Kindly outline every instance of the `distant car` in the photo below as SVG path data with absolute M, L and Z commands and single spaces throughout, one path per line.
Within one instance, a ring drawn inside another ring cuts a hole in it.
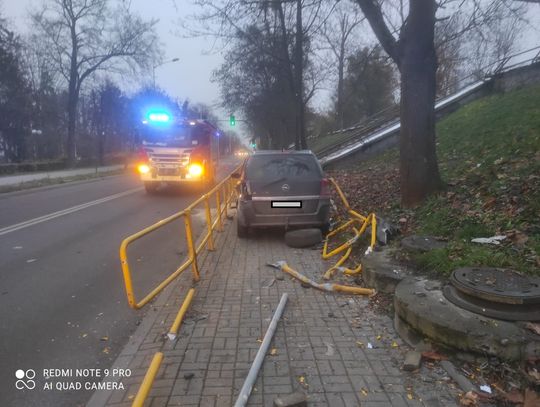
M 247 237 L 250 228 L 274 226 L 283 227 L 287 229 L 303 227 L 319 227 L 324 231 L 328 230 L 330 211 L 330 192 L 329 183 L 315 155 L 310 150 L 300 151 L 269 151 L 256 151 L 245 160 L 241 172 L 233 175 L 240 179 L 239 188 L 239 196 L 237 212 L 237 233 L 240 238 Z
M 239 157 L 247 157 L 249 154 L 250 153 L 246 150 L 237 150 L 235 153 L 236 156 Z

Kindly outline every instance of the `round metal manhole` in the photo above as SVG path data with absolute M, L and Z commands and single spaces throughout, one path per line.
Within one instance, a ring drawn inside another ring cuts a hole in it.
M 540 279 L 522 275 L 514 270 L 507 269 L 484 267 L 457 268 L 452 274 L 450 280 L 451 284 L 459 291 L 471 297 L 476 298 L 490 302 L 506 304 L 540 304 Z
M 455 305 L 459 307 L 483 316 L 508 321 L 536 321 L 540 320 L 540 304 L 512 304 L 492 302 L 477 297 L 473 297 L 463 293 L 451 285 L 446 285 L 442 291 L 446 299 Z

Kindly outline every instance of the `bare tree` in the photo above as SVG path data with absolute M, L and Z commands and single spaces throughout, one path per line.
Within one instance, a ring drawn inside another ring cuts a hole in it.
M 306 76 L 316 71 L 309 69 L 309 60 L 312 54 L 311 43 L 314 32 L 320 28 L 324 2 L 320 0 L 309 1 L 303 0 L 220 0 L 216 1 L 206 0 L 196 0 L 195 4 L 201 6 L 201 13 L 195 16 L 190 17 L 189 21 L 197 21 L 196 27 L 191 24 L 184 24 L 191 36 L 201 35 L 213 37 L 222 40 L 225 47 L 231 47 L 238 39 L 255 48 L 259 48 L 265 52 L 271 52 L 268 56 L 282 63 L 285 68 L 282 75 L 289 87 L 288 95 L 292 95 L 294 99 L 295 129 L 295 148 L 307 148 L 306 135 L 305 114 L 307 102 L 313 93 L 313 89 L 305 91 Z M 262 36 L 253 35 L 261 30 L 275 34 L 276 47 L 269 47 L 258 42 Z M 255 26 L 257 30 L 250 31 Z
M 358 8 L 351 7 L 349 3 L 340 3 L 336 8 L 334 13 L 323 23 L 322 35 L 328 48 L 332 54 L 336 62 L 337 73 L 336 104 L 336 113 L 339 127 L 343 129 L 344 123 L 344 82 L 345 64 L 348 56 L 351 55 L 351 49 L 350 42 L 355 31 L 361 24 L 364 20 L 363 16 L 359 12 Z
M 437 62 L 434 37 L 436 5 L 435 0 L 410 0 L 408 14 L 399 32 L 399 38 L 395 38 L 392 30 L 386 22 L 380 5 L 372 0 L 356 0 L 370 24 L 379 41 L 387 53 L 397 65 L 401 75 L 401 119 L 400 142 L 400 168 L 402 205 L 407 206 L 414 206 L 424 199 L 427 195 L 441 188 L 442 184 L 438 168 L 435 141 L 435 114 L 434 109 L 436 90 L 436 80 Z
M 375 0 L 355 0 L 369 22 L 374 33 L 386 52 L 397 65 L 401 76 L 401 93 L 400 168 L 402 205 L 413 206 L 419 203 L 430 194 L 440 189 L 443 185 L 438 168 L 435 141 L 435 117 L 434 106 L 437 87 L 437 51 L 435 45 L 435 28 L 437 23 L 456 24 L 455 14 L 461 12 L 463 16 L 458 29 L 451 30 L 452 34 L 447 40 L 461 40 L 472 32 L 491 23 L 500 24 L 501 16 L 509 13 L 516 14 L 516 9 L 509 6 L 510 0 L 485 1 L 478 0 L 468 3 L 461 0 L 419 0 L 399 1 L 397 9 L 393 1 L 390 13 L 385 13 L 389 8 L 383 6 L 389 2 L 379 2 Z M 512 38 L 503 38 L 505 43 L 512 42 Z
M 98 70 L 113 72 L 128 67 L 132 69 L 139 67 L 148 68 L 148 62 L 155 59 L 157 42 L 154 28 L 156 21 L 144 21 L 124 7 L 113 8 L 108 0 L 48 0 L 40 11 L 31 15 L 36 28 L 35 38 L 47 50 L 57 69 L 68 85 L 68 97 L 67 156 L 69 166 L 74 166 L 76 158 L 76 125 L 78 102 L 82 84 Z

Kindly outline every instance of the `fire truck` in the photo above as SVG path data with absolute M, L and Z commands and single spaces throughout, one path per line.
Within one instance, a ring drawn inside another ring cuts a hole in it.
M 137 168 L 146 190 L 150 194 L 155 193 L 161 184 L 173 185 L 188 184 L 210 185 L 214 182 L 215 172 L 218 156 L 218 144 L 220 132 L 217 127 L 205 120 L 195 120 L 176 117 L 166 111 L 158 110 L 149 111 L 142 121 L 140 138 L 142 144 L 140 148 Z

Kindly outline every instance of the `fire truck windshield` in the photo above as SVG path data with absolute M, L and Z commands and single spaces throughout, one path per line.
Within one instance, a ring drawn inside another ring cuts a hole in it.
M 182 125 L 171 125 L 173 126 L 161 127 L 145 127 L 142 134 L 142 141 L 143 145 L 173 147 L 194 147 L 200 144 L 198 138 L 192 133 L 192 129 Z

